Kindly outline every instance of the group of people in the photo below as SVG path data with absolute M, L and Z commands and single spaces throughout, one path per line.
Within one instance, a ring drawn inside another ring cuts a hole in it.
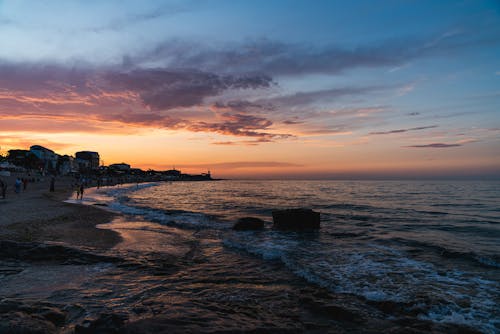
M 30 182 L 34 182 L 34 179 L 25 178 L 21 178 L 17 177 L 14 183 L 14 190 L 16 194 L 22 193 L 20 192 L 22 191 L 26 191 L 28 186 L 29 181 Z M 0 195 L 2 199 L 5 199 L 8 185 L 5 181 L 0 179 Z
M 76 197 L 77 201 L 78 199 L 83 200 L 84 190 L 85 189 L 84 184 L 85 183 L 81 182 L 75 185 Z

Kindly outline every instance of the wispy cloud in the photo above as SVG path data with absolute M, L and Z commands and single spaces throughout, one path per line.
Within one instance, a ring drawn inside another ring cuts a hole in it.
M 368 133 L 371 135 L 383 135 L 399 133 L 403 133 L 411 131 L 417 131 L 435 128 L 439 127 L 436 125 L 431 125 L 429 126 L 416 127 L 412 128 L 400 129 L 386 131 L 378 132 L 374 132 Z
M 231 162 L 211 163 L 209 168 L 222 168 L 229 169 L 252 168 L 264 168 L 277 167 L 281 168 L 294 167 L 301 167 L 304 165 L 294 163 L 274 161 L 238 161 L 236 162 Z M 198 167 L 202 167 L 200 168 L 206 167 L 206 164 L 183 164 L 182 167 L 191 168 Z
M 403 147 L 414 148 L 443 148 L 458 147 L 463 146 L 462 144 L 454 143 L 449 144 L 447 143 L 429 143 L 431 144 L 413 145 L 405 146 Z

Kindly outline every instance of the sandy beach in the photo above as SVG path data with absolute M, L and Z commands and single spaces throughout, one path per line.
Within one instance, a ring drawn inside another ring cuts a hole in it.
M 9 185 L 6 199 L 0 199 L 0 239 L 5 240 L 47 242 L 60 242 L 75 246 L 81 246 L 101 248 L 110 248 L 121 240 L 118 233 L 110 230 L 97 229 L 95 225 L 110 222 L 115 214 L 93 207 L 63 202 L 72 195 L 72 178 L 56 178 L 55 192 L 49 192 L 50 178 L 46 178 L 37 182 L 29 183 L 27 189 L 18 194 L 14 193 L 14 184 L 16 176 L 2 177 L 2 180 Z

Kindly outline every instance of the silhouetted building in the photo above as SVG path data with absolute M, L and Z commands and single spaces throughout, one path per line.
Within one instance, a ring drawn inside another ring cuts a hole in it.
M 80 168 L 80 170 L 84 169 L 97 170 L 99 167 L 100 158 L 98 152 L 86 151 L 79 151 L 81 152 L 76 152 L 75 156 L 78 164 Z
M 62 155 L 64 156 L 59 156 L 59 158 L 57 164 L 57 171 L 62 175 L 67 175 L 71 173 L 75 173 L 79 171 L 79 167 L 76 160 L 72 156 L 66 155 Z
M 131 167 L 129 164 L 123 163 L 115 163 L 117 164 L 113 164 L 109 165 L 109 168 L 117 171 L 121 171 L 126 172 L 130 171 Z
M 179 179 L 181 175 L 181 171 L 174 169 L 165 171 L 162 173 L 164 177 L 168 180 L 177 180 Z
M 49 149 L 39 145 L 34 145 L 30 147 L 30 152 L 34 154 L 41 161 L 43 165 L 42 168 L 45 170 L 55 170 L 56 168 L 59 155 L 57 154 L 53 151 Z

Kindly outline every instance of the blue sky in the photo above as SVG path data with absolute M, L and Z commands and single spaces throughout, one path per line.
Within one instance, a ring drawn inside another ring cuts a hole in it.
M 495 1 L 407 1 L 10 1 L 0 1 L 0 116 L 0 129 L 12 139 L 4 147 L 15 138 L 24 143 L 42 139 L 57 146 L 61 140 L 43 131 L 70 136 L 72 124 L 61 124 L 75 119 L 86 123 L 88 142 L 98 142 L 96 132 L 120 133 L 116 125 L 160 131 L 173 142 L 191 136 L 206 136 L 199 149 L 212 150 L 220 163 L 227 162 L 234 146 L 238 146 L 257 165 L 292 147 L 319 155 L 310 157 L 322 170 L 305 165 L 303 169 L 327 175 L 341 161 L 344 169 L 382 169 L 385 161 L 397 161 L 387 166 L 415 173 L 413 166 L 430 170 L 459 165 L 459 161 L 475 160 L 466 170 L 498 172 L 500 151 L 500 3 Z M 292 165 L 303 165 L 296 156 L 284 153 L 276 157 Z M 33 125 L 34 119 L 43 120 L 39 129 Z M 199 163 L 179 156 L 187 165 Z M 329 160 L 318 158 L 326 154 L 336 157 Z

